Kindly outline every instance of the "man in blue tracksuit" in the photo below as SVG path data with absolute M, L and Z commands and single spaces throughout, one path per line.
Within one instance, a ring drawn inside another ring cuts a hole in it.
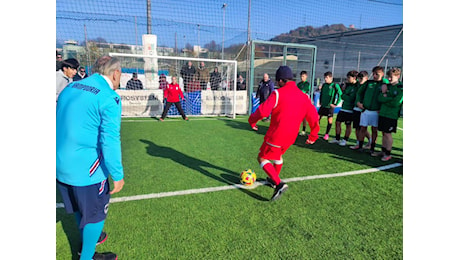
M 110 195 L 120 191 L 124 184 L 124 175 L 121 157 L 120 128 L 121 120 L 121 98 L 114 90 L 119 87 L 121 74 L 121 65 L 118 59 L 106 55 L 97 60 L 93 68 L 93 75 L 80 81 L 69 84 L 60 94 L 57 102 L 56 113 L 56 172 L 57 186 L 61 193 L 67 213 L 74 213 L 79 227 L 82 241 L 81 259 L 117 259 L 117 255 L 112 253 L 103 254 L 95 252 L 95 248 L 102 231 L 108 210 Z M 108 178 L 110 174 L 114 184 L 112 191 L 110 191 Z

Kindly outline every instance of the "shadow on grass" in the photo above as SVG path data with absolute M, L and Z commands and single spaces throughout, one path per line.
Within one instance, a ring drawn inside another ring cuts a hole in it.
M 316 152 L 329 154 L 331 158 L 339 160 L 343 160 L 348 161 L 352 163 L 369 166 L 373 168 L 391 164 L 396 163 L 403 163 L 403 156 L 400 154 L 392 154 L 392 159 L 385 162 L 381 161 L 381 157 L 371 157 L 369 150 L 359 151 L 355 150 L 351 150 L 348 145 L 343 147 L 336 144 L 331 144 L 324 140 L 320 137 L 313 145 L 306 145 L 305 142 L 307 138 L 306 136 L 299 136 L 296 141 L 294 145 L 315 151 Z M 390 172 L 402 175 L 402 167 L 395 167 L 384 171 L 386 172 Z M 376 151 L 380 151 L 382 145 L 376 144 Z M 397 148 L 392 149 L 403 152 L 401 148 L 395 147 Z M 353 143 L 353 139 L 349 139 L 349 143 Z
M 249 191 L 245 189 L 239 189 L 239 190 L 256 199 L 260 201 L 268 201 L 270 200 L 259 195 Z M 232 175 L 226 174 L 221 174 L 222 178 L 224 178 L 231 182 L 235 184 L 240 182 L 240 180 L 239 176 Z
M 237 176 L 229 170 L 224 168 L 196 158 L 190 156 L 180 152 L 172 148 L 158 145 L 149 140 L 140 139 L 141 142 L 147 144 L 146 151 L 148 154 L 154 157 L 166 158 L 200 173 L 208 177 L 218 181 L 226 184 L 231 185 L 235 184 L 239 182 L 239 176 Z M 237 189 L 256 199 L 263 201 L 267 201 L 268 200 L 254 193 L 247 190 L 241 189 Z M 213 168 L 224 173 L 219 176 L 212 173 L 206 170 L 205 168 Z
M 269 123 L 270 122 L 260 122 L 260 120 L 257 124 L 258 128 L 258 131 L 253 131 L 248 122 L 244 122 L 233 120 L 224 119 L 226 120 L 222 120 L 226 123 L 226 125 L 235 129 L 247 131 L 251 131 L 257 134 L 264 135 L 265 135 L 268 129 Z

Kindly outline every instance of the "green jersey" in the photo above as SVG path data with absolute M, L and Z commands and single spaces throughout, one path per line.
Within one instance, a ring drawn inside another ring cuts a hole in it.
M 321 107 L 330 108 L 331 103 L 332 104 L 337 105 L 341 100 L 342 91 L 338 84 L 334 83 L 324 83 L 322 86 L 320 94 L 320 103 Z
M 347 110 L 350 112 L 352 111 L 355 106 L 356 101 L 356 97 L 358 90 L 358 83 L 353 83 L 355 84 L 350 83 L 346 83 L 345 88 L 341 97 L 341 98 L 343 101 L 342 106 L 342 110 Z
M 297 82 L 297 87 L 304 93 L 309 95 L 310 94 L 310 90 L 311 86 L 309 82 L 307 81 L 302 82 L 302 81 L 298 83 Z
M 380 110 L 380 105 L 382 104 L 378 101 L 378 97 L 381 92 L 381 88 L 382 84 L 388 84 L 388 79 L 384 79 L 381 81 L 369 80 L 364 84 L 361 86 L 357 95 L 358 102 L 362 103 L 363 105 L 365 110 L 377 111 Z
M 387 85 L 387 91 L 385 94 L 381 93 L 378 98 L 378 100 L 381 104 L 379 115 L 385 117 L 393 119 L 398 119 L 401 107 L 403 100 L 403 88 L 401 83 L 394 85 Z

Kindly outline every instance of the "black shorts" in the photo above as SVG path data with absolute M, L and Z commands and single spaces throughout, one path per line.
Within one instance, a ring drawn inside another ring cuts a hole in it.
M 340 110 L 337 116 L 336 121 L 341 122 L 345 122 L 345 125 L 351 125 L 351 124 L 353 120 L 353 112 L 348 112 Z
M 109 204 L 110 196 L 109 192 L 110 188 L 108 178 L 100 183 L 87 186 L 74 186 L 63 183 L 56 180 L 58 188 L 62 196 L 66 212 L 69 214 L 77 212 L 81 213 L 81 220 L 79 228 L 84 228 L 85 225 L 89 223 L 97 223 L 106 219 Z
M 329 117 L 333 117 L 334 109 L 334 108 L 330 107 L 332 108 L 320 107 L 318 113 L 319 116 L 327 116 L 329 119 Z
M 353 128 L 358 129 L 360 127 L 360 123 L 361 111 L 353 110 Z
M 393 119 L 381 116 L 379 116 L 378 121 L 378 130 L 383 132 L 386 133 L 396 133 L 397 125 L 397 119 Z

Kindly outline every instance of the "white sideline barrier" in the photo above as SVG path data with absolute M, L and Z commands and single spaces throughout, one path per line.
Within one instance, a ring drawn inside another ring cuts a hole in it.
M 120 95 L 122 102 L 122 116 L 129 117 L 153 117 L 160 116 L 163 110 L 163 90 L 127 90 L 119 89 L 115 91 Z M 233 114 L 232 105 L 234 97 L 232 91 L 205 90 L 201 92 L 201 111 L 200 115 L 216 115 Z M 236 91 L 236 102 L 235 106 L 236 114 L 247 114 L 248 108 L 248 102 L 247 91 Z

